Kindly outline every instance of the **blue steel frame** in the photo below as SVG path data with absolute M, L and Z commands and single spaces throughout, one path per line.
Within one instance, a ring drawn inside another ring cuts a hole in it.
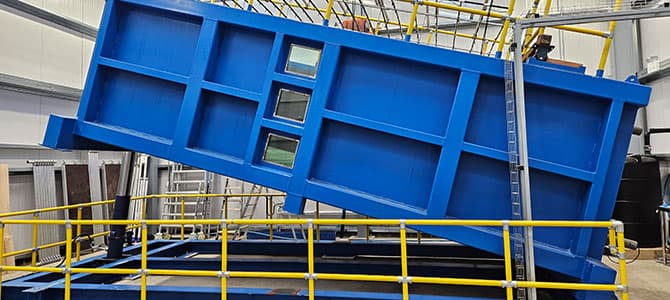
M 503 71 L 502 60 L 383 38 L 189 1 L 147 0 L 113 0 L 107 1 L 77 119 L 51 116 L 43 145 L 61 149 L 121 148 L 142 152 L 286 191 L 286 211 L 301 213 L 306 197 L 377 218 L 407 218 L 509 219 L 511 214 L 507 168 Z M 525 65 L 528 134 L 534 218 L 552 220 L 608 220 L 611 215 L 637 108 L 647 104 L 651 89 L 633 83 L 597 78 L 536 65 Z M 612 283 L 616 274 L 599 261 L 607 233 L 603 230 L 550 228 L 535 228 L 537 265 L 572 277 L 582 282 Z M 449 228 L 433 227 L 420 230 L 502 255 L 501 231 L 478 228 Z M 279 87 L 312 93 L 304 125 L 271 117 Z M 313 79 L 282 72 L 291 42 L 323 49 L 317 76 Z M 300 140 L 292 170 L 262 161 L 266 135 L 273 133 Z M 606 299 L 607 292 L 579 294 L 592 299 Z
M 408 251 L 414 258 L 421 257 L 442 260 L 441 265 L 428 265 L 424 263 L 410 264 L 410 271 L 418 276 L 454 276 L 466 274 L 471 278 L 482 278 L 503 277 L 504 270 L 500 259 L 468 247 L 451 244 L 427 244 L 408 244 Z M 301 272 L 307 269 L 305 261 L 298 262 L 294 259 L 282 259 L 282 257 L 292 257 L 308 251 L 304 241 L 269 242 L 265 241 L 230 241 L 229 253 L 235 255 L 265 255 L 271 259 L 228 258 L 230 270 L 253 271 L 280 271 Z M 220 266 L 218 259 L 186 258 L 191 254 L 220 254 L 221 242 L 211 240 L 201 241 L 193 240 L 179 241 L 151 241 L 148 245 L 148 268 L 192 270 L 213 270 Z M 126 299 L 138 299 L 140 286 L 111 283 L 124 279 L 125 275 L 75 274 L 72 278 L 71 299 L 121 300 Z M 3 283 L 3 300 L 18 300 L 57 299 L 62 297 L 64 285 L 62 274 L 44 273 L 36 273 Z M 317 257 L 355 257 L 362 255 L 384 255 L 397 257 L 400 250 L 397 243 L 360 243 L 346 244 L 329 241 L 316 243 L 315 249 Z M 341 273 L 351 273 L 398 274 L 400 267 L 396 258 L 383 262 L 350 262 L 336 258 L 331 262 L 317 262 L 316 267 L 320 272 Z M 220 299 L 220 289 L 215 287 L 157 286 L 149 285 L 147 298 L 168 300 L 177 299 Z M 292 290 L 264 288 L 229 288 L 228 299 L 235 300 L 269 299 L 282 300 L 299 300 L 307 296 L 306 282 L 305 287 Z M 73 267 L 120 268 L 140 268 L 140 244 L 124 249 L 125 258 L 115 261 L 106 260 L 103 256 L 90 258 L 74 264 Z M 400 293 L 383 293 L 317 290 L 315 295 L 320 299 L 345 300 L 370 300 L 403 299 Z M 500 297 L 460 297 L 412 294 L 412 299 L 427 300 L 455 300 L 459 299 L 478 300 L 504 299 L 502 288 Z M 451 263 L 444 263 L 444 259 L 453 259 Z

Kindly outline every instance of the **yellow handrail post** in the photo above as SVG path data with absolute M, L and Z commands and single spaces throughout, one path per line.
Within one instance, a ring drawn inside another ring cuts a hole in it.
M 227 219 L 221 223 L 222 230 L 221 241 L 221 273 L 220 277 L 221 283 L 221 300 L 227 300 L 227 278 L 228 274 L 227 267 L 227 241 L 228 237 L 227 224 Z
M 629 300 L 628 290 L 627 292 L 628 285 L 627 280 L 627 274 L 625 256 L 624 233 L 624 224 L 619 222 L 616 226 L 618 255 L 619 271 L 621 290 L 622 300 Z
M 38 245 L 37 246 L 38 240 L 38 225 L 39 224 L 35 223 L 32 226 L 32 247 L 33 249 L 31 255 L 31 265 L 32 267 L 36 267 L 37 265 Z M 39 218 L 39 213 L 34 213 L 33 216 L 33 220 L 38 222 Z
M 72 237 L 73 239 L 72 230 L 72 226 L 69 220 L 66 223 L 66 245 L 65 243 L 66 248 L 65 253 L 65 266 L 64 271 L 65 275 L 64 298 L 64 300 L 70 300 L 71 294 L 71 280 L 72 248 Z
M 76 244 L 75 253 L 76 261 L 78 262 L 80 261 L 81 245 L 80 241 L 81 233 L 81 227 L 82 227 L 81 223 L 77 223 L 76 228 Z M 79 206 L 77 209 L 77 220 L 80 221 L 82 220 L 83 211 L 83 207 Z
M 537 12 L 539 5 L 540 0 L 535 0 L 532 2 L 531 13 L 531 18 L 534 18 Z M 531 38 L 531 31 L 533 31 L 529 29 L 528 31 L 527 29 L 524 39 L 524 44 L 530 40 Z
M 248 0 L 247 11 L 251 11 L 253 7 L 253 4 L 254 0 Z
M 333 6 L 334 0 L 328 0 L 327 8 L 325 14 L 323 21 L 323 25 L 326 26 L 330 25 L 329 24 L 329 21 L 333 10 Z
M 147 300 L 147 276 L 148 272 L 147 267 L 147 253 L 148 233 L 146 221 L 143 220 L 141 230 L 141 290 L 140 288 L 141 296 L 141 300 Z
M 274 213 L 274 203 L 273 198 L 271 195 L 268 200 L 269 202 L 269 206 L 268 219 L 272 219 L 272 217 Z M 272 241 L 273 239 L 273 232 L 274 228 L 272 223 L 270 224 L 269 225 L 269 240 Z
M 0 266 L 1 264 L 4 268 L 4 261 L 5 263 L 4 256 L 4 229 L 5 225 L 0 220 Z M 3 277 L 4 270 L 0 270 L 0 300 L 2 297 L 2 292 L 1 294 L 2 289 L 2 285 Z
M 510 0 L 503 25 L 500 36 L 498 40 L 498 45 L 497 50 L 495 56 L 497 58 L 501 58 L 507 35 L 510 25 L 511 20 L 511 16 L 514 11 L 514 8 L 516 0 Z
M 409 42 L 411 40 L 411 36 L 413 32 L 416 20 L 416 18 L 419 6 L 419 2 L 415 2 L 413 6 L 413 8 L 412 12 L 405 37 L 405 41 Z
M 552 2 L 552 0 L 546 0 L 544 10 L 543 12 L 543 16 L 547 16 L 549 14 Z M 540 27 L 538 30 L 538 35 L 540 35 L 544 34 L 546 27 Z
M 315 277 L 314 268 L 314 225 L 311 219 L 307 221 L 308 229 L 308 261 L 308 288 L 309 300 L 314 300 L 315 296 L 315 290 L 314 281 Z
M 320 218 L 320 202 L 317 201 L 316 204 L 316 214 L 315 216 L 317 220 Z M 320 230 L 320 226 L 318 223 L 316 226 L 316 237 L 317 241 L 320 241 L 321 234 Z
M 370 231 L 370 227 L 367 223 L 365 226 L 365 235 L 366 241 L 369 241 L 370 235 L 369 236 Z M 366 219 L 369 219 L 369 216 L 366 216 Z
M 421 244 L 422 238 L 422 234 L 421 232 L 417 232 L 417 243 L 420 244 Z
M 181 220 L 180 236 L 181 240 L 184 240 L 185 236 L 185 226 L 184 222 L 185 212 L 185 198 L 183 197 L 181 197 L 181 210 L 180 214 Z
M 407 247 L 406 228 L 405 221 L 400 219 L 400 236 L 401 258 L 401 264 L 402 286 L 402 296 L 403 300 L 409 300 L 408 281 L 408 268 Z
M 611 21 L 609 24 L 608 32 L 602 52 L 598 68 L 596 72 L 596 77 L 601 77 L 604 75 L 604 71 L 611 46 L 613 37 L 612 36 L 616 27 L 616 21 Z M 621 6 L 621 0 L 617 0 L 614 7 L 614 11 L 620 10 Z
M 506 287 L 506 300 L 513 300 L 513 289 L 511 284 L 512 280 L 511 253 L 509 225 L 505 224 L 503 227 L 503 240 L 504 256 L 505 276 L 505 280 L 508 285 Z

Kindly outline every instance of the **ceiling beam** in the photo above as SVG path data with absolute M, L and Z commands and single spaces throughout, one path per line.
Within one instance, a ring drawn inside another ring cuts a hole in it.
M 76 36 L 83 37 L 90 40 L 95 41 L 98 29 L 89 25 L 51 12 L 24 2 L 17 0 L 0 0 L 0 9 L 31 20 L 57 29 Z
M 0 73 L 0 89 L 29 94 L 79 102 L 82 94 L 82 90 L 66 86 L 34 80 L 7 74 Z

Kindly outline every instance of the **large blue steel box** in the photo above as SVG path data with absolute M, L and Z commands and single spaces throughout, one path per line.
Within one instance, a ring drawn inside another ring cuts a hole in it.
M 51 116 L 43 144 L 55 148 L 129 149 L 154 155 L 288 192 L 285 209 L 299 214 L 306 197 L 377 218 L 410 218 L 511 219 L 503 70 L 502 60 L 415 44 L 191 1 L 144 0 L 107 1 L 79 111 L 75 119 Z M 606 220 L 610 219 L 637 108 L 647 104 L 650 90 L 637 84 L 597 78 L 540 66 L 525 65 L 525 74 L 533 217 L 540 220 Z M 599 262 L 607 232 L 589 229 L 535 228 L 537 265 L 584 282 L 613 282 L 614 272 Z M 494 253 L 503 254 L 500 229 L 468 227 L 439 227 L 418 229 Z

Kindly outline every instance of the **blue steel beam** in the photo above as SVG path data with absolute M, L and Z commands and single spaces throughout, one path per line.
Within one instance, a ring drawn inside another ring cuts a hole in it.
M 407 218 L 507 219 L 511 217 L 506 145 L 503 69 L 502 60 L 393 40 L 195 2 L 116 0 L 107 2 L 77 119 L 51 118 L 44 144 L 56 148 L 116 147 L 147 153 L 288 192 L 284 209 L 300 214 L 307 198 L 379 218 Z M 591 77 L 541 64 L 524 65 L 528 132 L 534 218 L 550 220 L 609 220 L 636 111 L 648 102 L 650 90 L 638 84 Z M 537 265 L 586 282 L 613 282 L 615 273 L 600 262 L 605 231 L 584 229 L 535 228 Z M 420 227 L 422 231 L 454 240 L 498 255 L 502 254 L 501 229 Z M 320 50 L 315 77 L 286 72 L 291 47 L 295 45 Z M 278 94 L 286 89 L 311 96 L 301 120 L 278 117 Z M 270 136 L 281 136 L 283 141 L 273 154 L 267 151 Z M 283 163 L 267 161 L 275 153 L 283 155 Z M 608 298 L 607 293 L 597 293 L 592 299 Z

